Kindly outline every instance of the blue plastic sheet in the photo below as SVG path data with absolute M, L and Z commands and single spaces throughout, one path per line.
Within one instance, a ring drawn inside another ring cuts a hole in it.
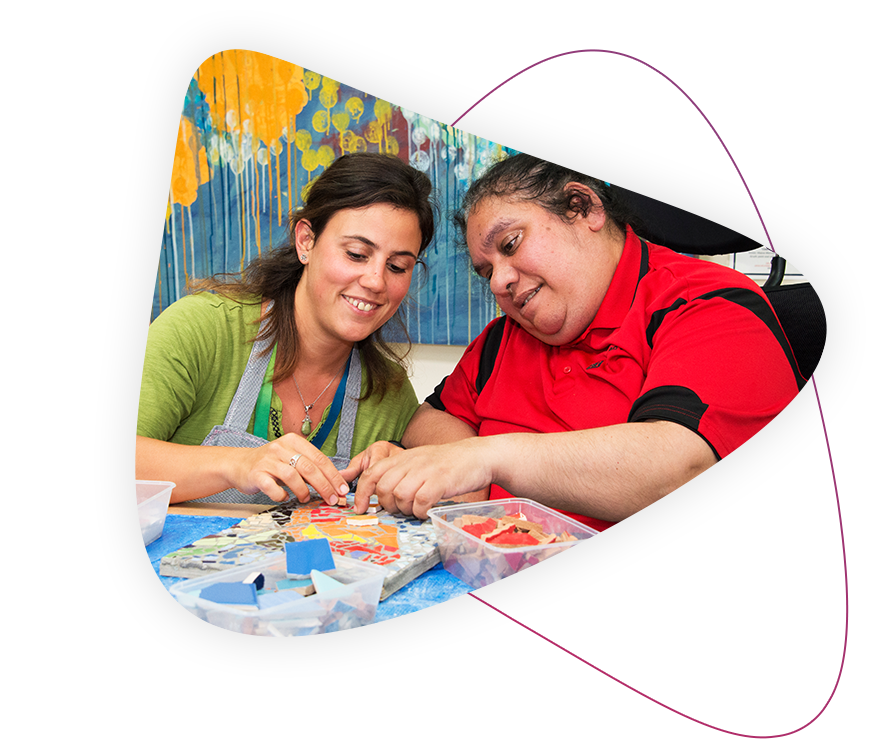
M 411 613 L 468 593 L 473 589 L 449 573 L 439 564 L 394 593 L 385 600 L 379 603 L 375 620 L 377 622 Z

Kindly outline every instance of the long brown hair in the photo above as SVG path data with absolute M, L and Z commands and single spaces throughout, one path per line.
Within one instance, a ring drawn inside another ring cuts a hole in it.
M 273 307 L 266 313 L 267 323 L 257 338 L 273 338 L 277 348 L 273 381 L 279 382 L 291 376 L 296 363 L 299 338 L 294 313 L 295 292 L 304 270 L 295 245 L 295 228 L 299 221 L 307 219 L 317 240 L 333 215 L 340 210 L 362 208 L 377 204 L 387 204 L 413 212 L 417 216 L 421 234 L 420 255 L 432 240 L 434 232 L 434 205 L 430 198 L 432 184 L 426 175 L 395 157 L 376 153 L 355 153 L 341 156 L 312 183 L 303 206 L 291 215 L 288 227 L 288 237 L 284 244 L 250 263 L 242 273 L 221 274 L 192 284 L 193 291 L 213 291 L 238 298 L 248 295 L 275 301 Z M 404 353 L 399 354 L 383 339 L 382 327 L 357 344 L 362 364 L 367 372 L 367 381 L 362 400 L 376 393 L 380 400 L 388 390 L 398 388 L 406 375 L 388 363 L 388 358 L 401 364 L 412 344 L 399 314 L 405 312 L 401 306 L 390 322 L 398 323 L 408 343 Z

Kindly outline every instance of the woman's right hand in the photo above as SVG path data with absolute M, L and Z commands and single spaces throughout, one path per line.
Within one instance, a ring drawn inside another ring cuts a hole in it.
M 404 451 L 403 447 L 388 441 L 378 441 L 369 446 L 369 447 L 352 458 L 347 468 L 339 472 L 345 480 L 352 483 L 367 469 L 379 461 Z M 356 513 L 365 513 L 369 504 L 369 497 L 362 496 L 354 499 L 354 509 Z
M 260 491 L 276 502 L 285 502 L 289 497 L 283 486 L 287 487 L 302 504 L 310 499 L 309 484 L 327 504 L 334 505 L 349 492 L 348 484 L 326 455 L 310 443 L 297 434 L 289 433 L 260 447 L 237 449 L 231 471 L 232 486 L 247 494 L 253 494 Z

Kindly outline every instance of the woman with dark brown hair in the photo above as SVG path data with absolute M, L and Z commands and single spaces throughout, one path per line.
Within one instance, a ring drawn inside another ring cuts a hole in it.
M 313 488 L 330 505 L 348 493 L 348 485 L 337 471 L 373 442 L 400 438 L 418 403 L 400 359 L 381 337 L 382 326 L 395 317 L 411 283 L 413 271 L 435 231 L 430 179 L 401 161 L 385 155 L 362 153 L 340 157 L 312 184 L 303 207 L 292 215 L 288 244 L 250 263 L 240 278 L 223 276 L 197 283 L 194 293 L 171 305 L 151 324 L 144 368 L 137 431 L 136 478 L 174 481 L 173 503 L 198 498 L 230 502 L 269 503 L 286 500 L 289 492 L 304 502 Z

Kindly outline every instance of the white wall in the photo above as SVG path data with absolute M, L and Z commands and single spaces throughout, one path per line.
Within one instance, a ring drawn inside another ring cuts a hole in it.
M 423 401 L 434 389 L 438 383 L 451 372 L 465 350 L 465 346 L 454 346 L 414 344 L 408 357 L 409 365 L 409 373 L 419 401 Z
M 760 248 L 750 254 L 733 254 L 710 256 L 698 256 L 702 260 L 734 268 L 748 276 L 761 287 L 769 277 L 761 271 L 770 269 L 770 259 L 773 255 L 766 248 Z M 782 284 L 797 284 L 810 280 L 798 271 L 791 263 L 787 262 Z M 755 272 L 750 273 L 750 269 Z

